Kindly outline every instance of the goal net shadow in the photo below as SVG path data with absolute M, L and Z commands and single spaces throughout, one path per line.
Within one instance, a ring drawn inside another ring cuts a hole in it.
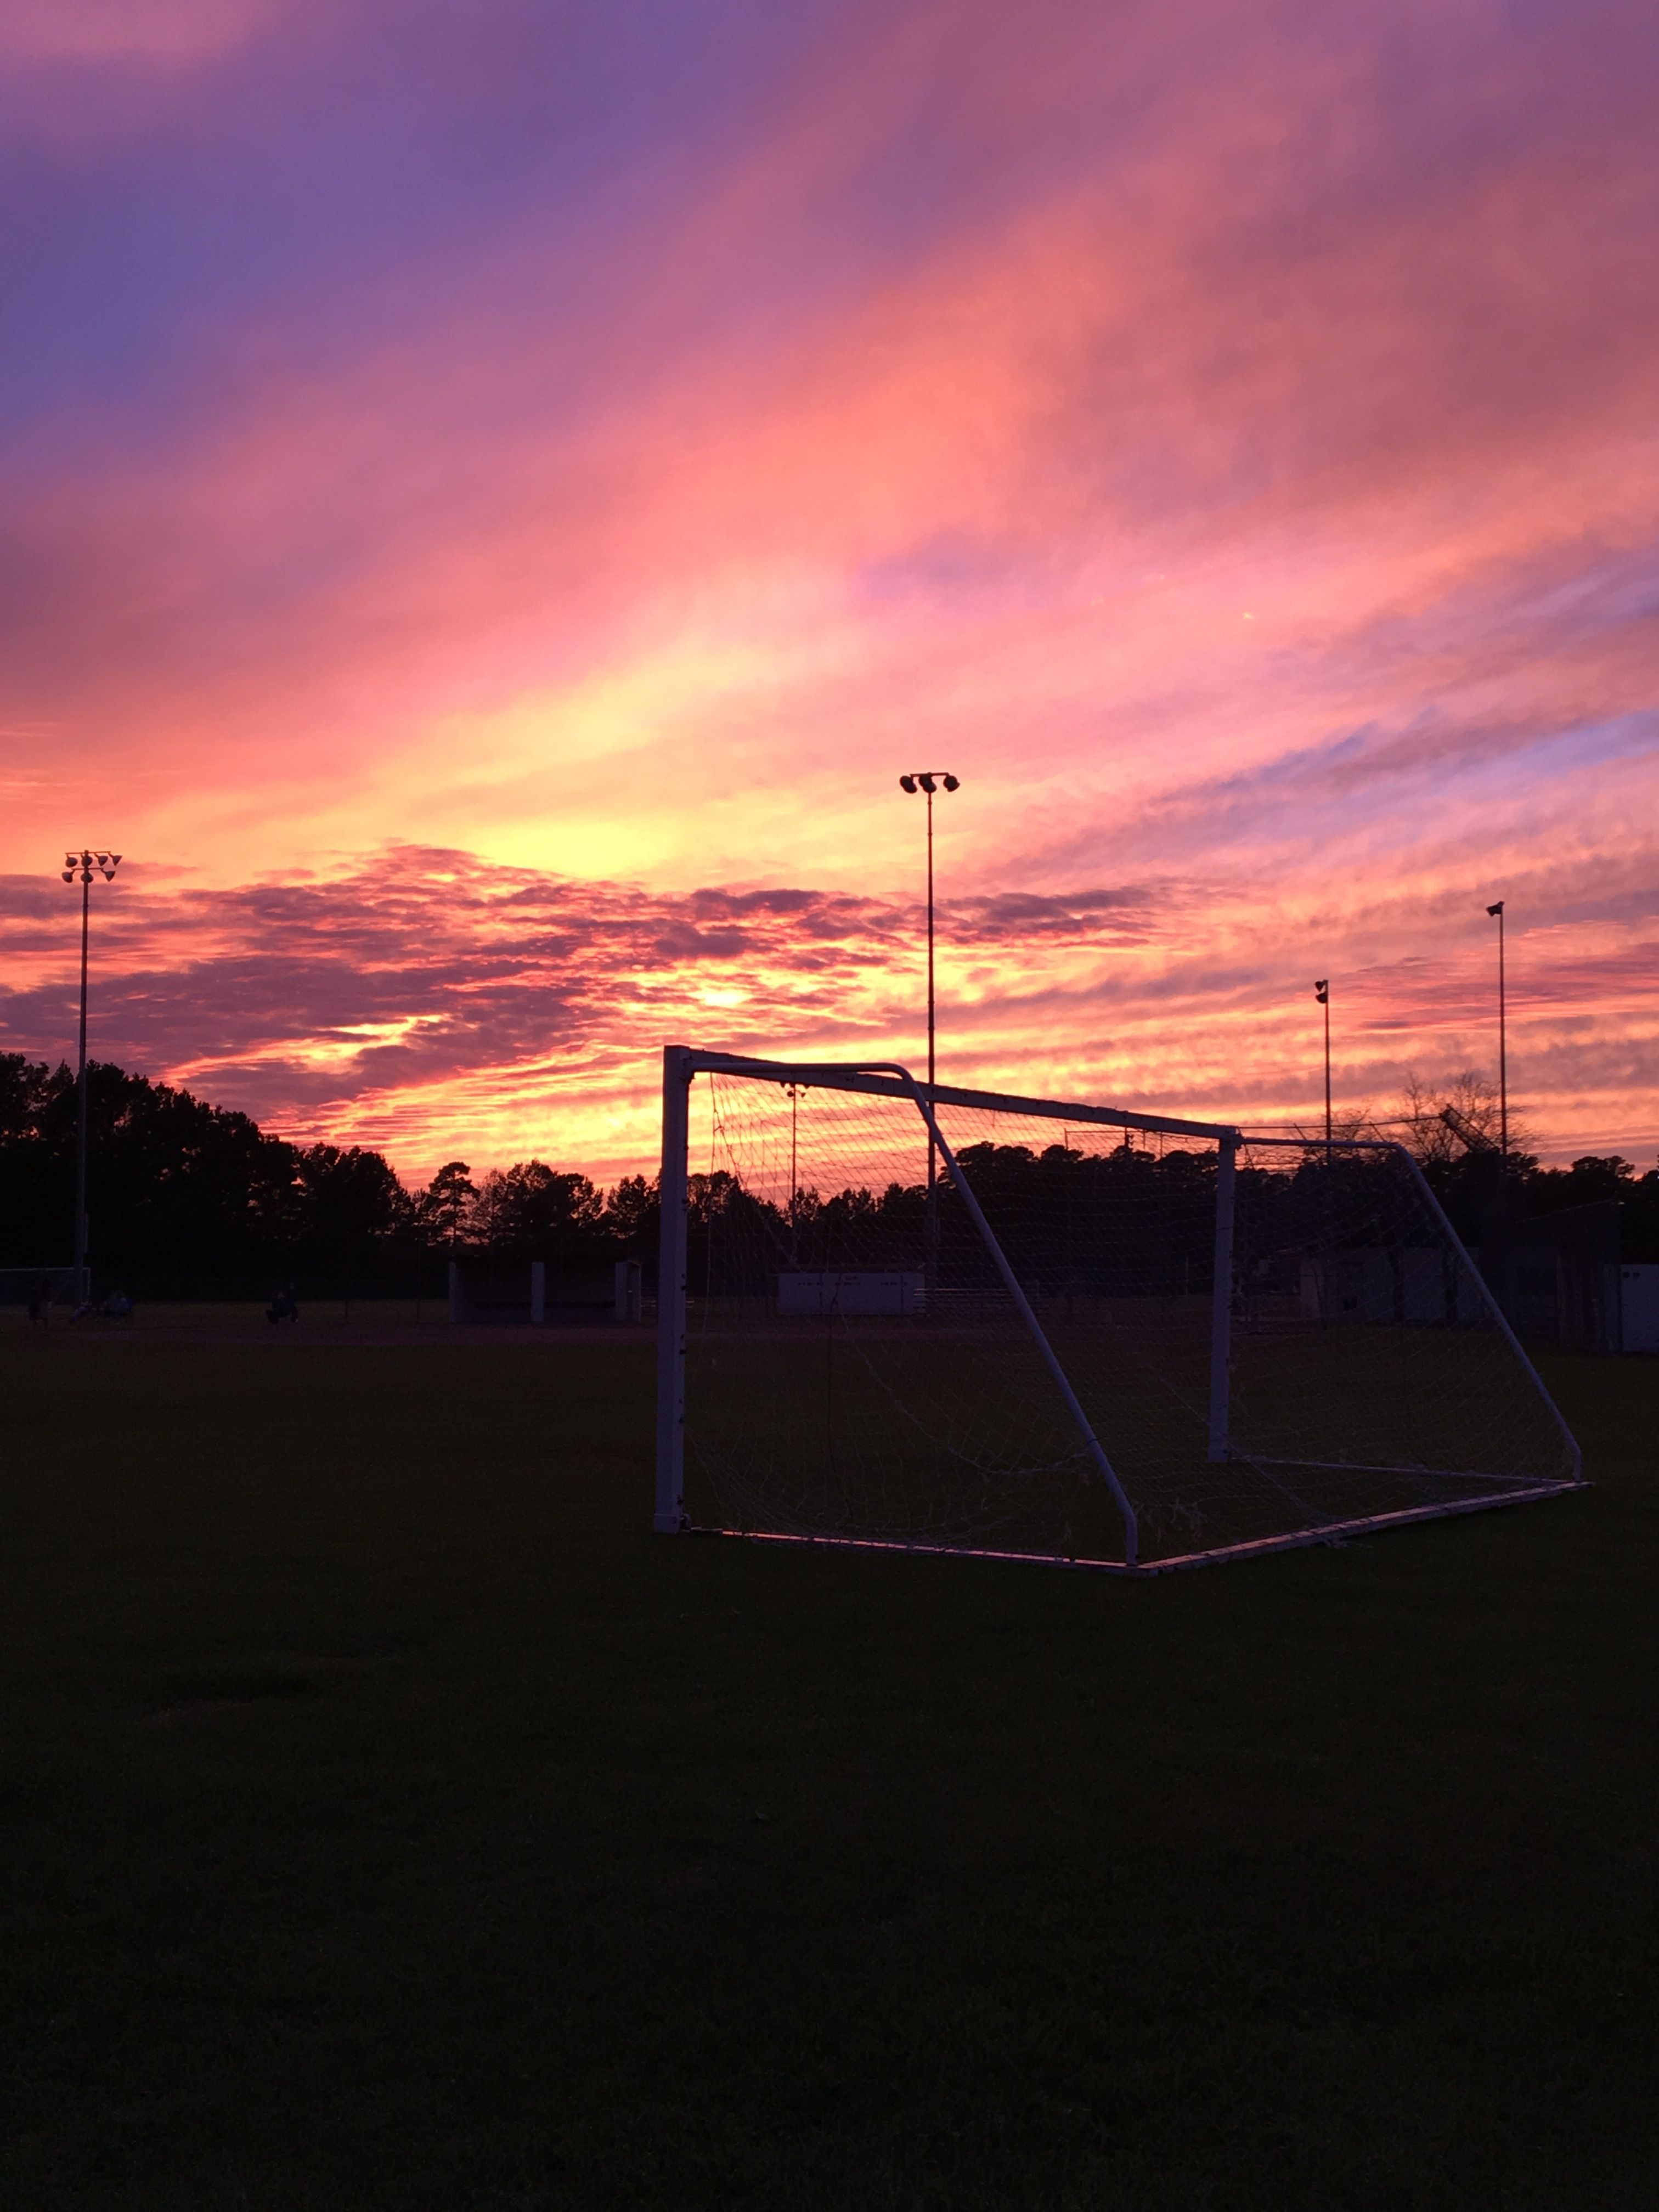
M 791 1540 L 1027 1557 L 1138 1571 L 1190 1565 L 1555 1493 L 1583 1481 L 1574 1441 L 1407 1154 L 1393 1144 L 1291 1145 L 1200 1123 L 918 1085 L 903 1071 L 753 1061 L 671 1048 L 665 1079 L 657 1525 Z

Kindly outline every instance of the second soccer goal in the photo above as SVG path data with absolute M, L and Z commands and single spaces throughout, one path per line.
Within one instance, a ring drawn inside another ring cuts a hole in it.
M 902 1066 L 775 1062 L 674 1046 L 665 1053 L 656 1526 L 790 1540 L 1038 1558 L 1130 1572 L 1161 1571 L 1559 1493 L 1583 1480 L 1575 1441 L 1407 1152 L 1382 1140 L 1335 1146 L 1257 1137 L 1217 1124 L 920 1084 Z

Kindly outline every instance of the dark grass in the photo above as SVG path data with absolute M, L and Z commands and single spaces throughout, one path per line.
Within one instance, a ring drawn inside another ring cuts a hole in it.
M 1139 1586 L 1046 1569 L 798 1553 L 649 1534 L 647 1348 L 189 1344 L 0 1338 L 0 1502 L 3 1503 L 4 2202 L 30 2208 L 900 2207 L 1644 2208 L 1655 2194 L 1656 1565 L 1659 1561 L 1655 1364 L 1577 1362 L 1552 1368 L 1597 1485 L 1588 1495 Z

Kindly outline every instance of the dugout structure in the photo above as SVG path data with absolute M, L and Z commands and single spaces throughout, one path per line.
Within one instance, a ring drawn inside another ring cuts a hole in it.
M 1165 1571 L 1562 1493 L 1583 1481 L 1577 1445 L 1408 1153 L 1391 1142 L 1305 1143 L 1192 1121 L 922 1084 L 897 1065 L 806 1065 L 671 1046 L 665 1054 L 656 1528 L 765 1539 L 1046 1559 L 1129 1574 Z

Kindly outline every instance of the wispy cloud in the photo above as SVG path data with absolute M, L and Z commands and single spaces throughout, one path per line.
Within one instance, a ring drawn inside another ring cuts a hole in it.
M 94 1052 L 191 1085 L 290 1134 L 350 1136 L 382 1145 L 416 1173 L 458 1152 L 495 1159 L 536 1149 L 609 1173 L 649 1163 L 657 1060 L 664 1042 L 694 1040 L 764 1055 L 916 1057 L 922 947 L 915 902 L 790 887 L 710 888 L 664 895 L 627 882 L 578 882 L 484 864 L 465 852 L 395 847 L 372 867 L 307 880 L 203 890 L 139 869 L 99 894 L 93 1008 Z M 1297 972 L 1297 947 L 1252 914 L 1248 886 L 1170 883 L 943 899 L 939 908 L 942 1054 L 953 1079 L 1262 1120 L 1306 1112 L 1318 1077 L 1308 981 Z M 1533 1118 L 1558 1152 L 1583 1149 L 1575 1124 L 1617 1131 L 1626 1149 L 1647 1150 L 1654 1133 L 1645 1089 L 1659 1073 L 1659 896 L 1632 893 L 1611 950 L 1597 902 L 1511 939 L 1512 1065 Z M 1351 965 L 1335 988 L 1343 1095 L 1379 1109 L 1397 1096 L 1409 1067 L 1432 1075 L 1492 1058 L 1492 975 L 1487 937 L 1442 922 L 1440 949 Z M 15 983 L 0 994 L 0 1046 L 57 1058 L 73 1038 L 75 915 L 34 878 L 1 882 L 0 951 Z M 1435 943 L 1434 915 L 1396 919 L 1401 942 Z M 1613 1008 L 1620 1041 L 1585 1049 Z

